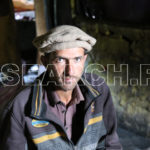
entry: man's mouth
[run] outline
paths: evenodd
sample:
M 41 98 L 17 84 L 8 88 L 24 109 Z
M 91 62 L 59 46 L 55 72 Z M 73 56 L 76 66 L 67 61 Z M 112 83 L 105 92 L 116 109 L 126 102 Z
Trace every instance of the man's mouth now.
M 76 81 L 76 77 L 69 76 L 65 76 L 64 78 L 63 76 L 63 80 L 64 84 L 70 84 L 75 82 Z
M 72 77 L 64 77 L 64 82 L 66 83 L 70 83 L 75 79 Z

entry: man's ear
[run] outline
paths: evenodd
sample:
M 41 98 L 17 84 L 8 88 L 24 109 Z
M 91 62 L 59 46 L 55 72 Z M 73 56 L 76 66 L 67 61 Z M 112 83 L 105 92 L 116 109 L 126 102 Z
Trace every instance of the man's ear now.
M 47 58 L 46 57 L 42 55 L 41 57 L 41 61 L 44 66 L 46 67 L 47 65 Z

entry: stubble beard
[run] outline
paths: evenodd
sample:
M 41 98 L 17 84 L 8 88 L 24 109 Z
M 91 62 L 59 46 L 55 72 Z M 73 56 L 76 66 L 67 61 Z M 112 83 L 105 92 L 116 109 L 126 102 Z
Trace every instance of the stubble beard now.
M 77 84 L 81 77 L 71 76 L 67 76 L 61 75 L 63 76 L 57 76 L 56 78 L 56 76 L 52 78 L 50 77 L 52 81 L 55 81 L 52 83 L 55 83 L 55 88 L 61 90 L 66 91 L 73 90 Z M 65 81 L 65 78 L 71 78 L 71 81 Z
M 59 77 L 57 81 L 59 82 L 57 82 L 60 89 L 66 91 L 73 90 L 77 84 L 80 78 L 81 77 L 70 76 L 64 77 L 66 76 L 62 77 Z M 65 81 L 65 78 L 71 78 L 71 81 Z
M 52 77 L 49 73 L 50 80 L 53 82 L 51 83 L 54 83 L 55 88 L 61 90 L 66 91 L 73 90 L 77 84 L 78 82 L 81 78 L 83 71 L 82 72 L 82 73 L 77 76 L 73 76 L 72 74 L 72 76 L 66 75 L 65 74 L 59 75 L 56 73 L 57 74 L 54 73 Z M 71 81 L 67 81 L 66 83 L 65 78 L 71 78 L 72 80 Z

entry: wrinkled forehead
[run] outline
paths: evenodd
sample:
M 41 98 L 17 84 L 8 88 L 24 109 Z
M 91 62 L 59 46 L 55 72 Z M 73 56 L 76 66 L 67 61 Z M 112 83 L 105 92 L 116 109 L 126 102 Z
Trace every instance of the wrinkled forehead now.
M 48 57 L 52 58 L 55 57 L 61 57 L 68 58 L 66 57 L 71 58 L 82 56 L 85 55 L 85 49 L 81 48 L 69 48 L 71 49 L 57 50 L 50 53 L 45 53 L 45 56 Z

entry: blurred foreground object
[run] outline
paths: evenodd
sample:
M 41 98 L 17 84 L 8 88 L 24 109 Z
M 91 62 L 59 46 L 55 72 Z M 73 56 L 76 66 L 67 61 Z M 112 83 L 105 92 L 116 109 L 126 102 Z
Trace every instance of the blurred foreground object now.
M 13 0 L 13 4 L 15 9 L 15 11 L 21 11 L 34 10 L 34 1 L 32 0 Z

